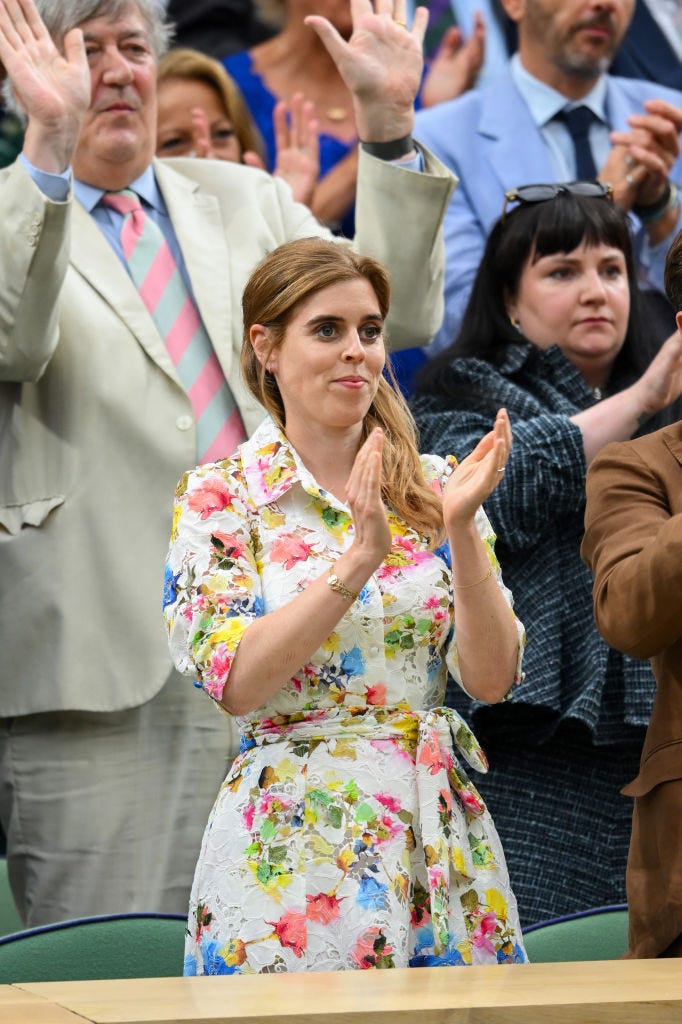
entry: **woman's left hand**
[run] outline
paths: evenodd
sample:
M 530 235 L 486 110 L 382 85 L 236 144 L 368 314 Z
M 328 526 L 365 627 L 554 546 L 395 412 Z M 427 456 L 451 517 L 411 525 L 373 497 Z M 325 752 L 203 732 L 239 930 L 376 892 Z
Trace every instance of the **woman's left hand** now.
M 428 20 L 428 10 L 422 7 L 416 9 L 411 29 L 407 27 L 406 0 L 350 0 L 353 30 L 349 41 L 344 40 L 329 20 L 318 15 L 309 15 L 304 22 L 316 31 L 329 52 L 354 100 L 357 134 L 362 141 L 377 142 L 393 140 L 411 133 L 414 122 L 414 101 L 420 86 L 423 68 L 423 42 Z
M 447 483 L 443 493 L 443 508 L 444 524 L 448 533 L 454 527 L 472 520 L 481 504 L 486 500 L 502 479 L 511 448 L 512 436 L 509 418 L 505 409 L 499 409 L 493 429 L 483 437 L 471 454 L 458 464 Z

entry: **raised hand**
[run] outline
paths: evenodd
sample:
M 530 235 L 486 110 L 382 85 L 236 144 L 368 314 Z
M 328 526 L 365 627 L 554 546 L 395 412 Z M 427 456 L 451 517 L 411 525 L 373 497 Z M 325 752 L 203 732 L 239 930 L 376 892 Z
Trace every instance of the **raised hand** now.
M 421 106 L 425 108 L 455 98 L 473 87 L 483 63 L 485 52 L 485 25 L 481 14 L 477 11 L 474 16 L 474 31 L 464 43 L 460 27 L 452 27 L 445 33 L 438 49 L 430 62 L 421 92 Z
M 319 133 L 314 104 L 306 99 L 302 93 L 295 93 L 288 106 L 282 101 L 276 104 L 273 115 L 276 155 L 274 175 L 283 178 L 290 186 L 294 197 L 297 201 L 310 205 L 319 175 Z
M 504 409 L 499 409 L 493 429 L 483 437 L 471 454 L 458 464 L 447 483 L 443 493 L 443 514 L 445 527 L 449 533 L 457 527 L 473 520 L 477 510 L 501 481 L 511 448 L 512 434 L 508 415 Z
M 317 15 L 306 16 L 305 23 L 317 32 L 337 66 L 341 76 L 353 96 L 358 137 L 364 141 L 380 142 L 399 138 L 411 133 L 414 122 L 414 101 L 420 86 L 423 67 L 423 41 L 428 19 L 428 11 L 421 7 L 417 8 L 411 29 L 407 29 L 405 0 L 350 0 L 353 28 L 351 38 L 346 42 L 327 19 Z
M 32 0 L 0 0 L 0 59 L 7 70 L 16 98 L 28 117 L 24 148 L 27 158 L 42 170 L 62 172 L 69 165 L 78 137 L 83 117 L 90 103 L 90 75 L 81 29 L 73 29 L 64 36 L 62 55 L 51 38 Z
M 383 503 L 381 493 L 383 434 L 380 428 L 375 428 L 357 453 L 346 487 L 346 500 L 352 511 L 355 535 L 352 548 L 358 550 L 366 557 L 371 573 L 379 566 L 390 549 L 392 542 L 390 530 Z

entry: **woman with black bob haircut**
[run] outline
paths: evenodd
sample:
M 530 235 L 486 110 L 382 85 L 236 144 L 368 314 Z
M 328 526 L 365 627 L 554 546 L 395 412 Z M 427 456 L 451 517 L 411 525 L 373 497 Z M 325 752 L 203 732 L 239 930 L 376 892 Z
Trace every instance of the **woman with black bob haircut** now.
M 509 412 L 515 442 L 501 484 L 486 501 L 486 510 L 499 539 L 497 547 L 529 638 L 525 681 L 503 706 L 459 708 L 473 724 L 491 763 L 485 792 L 503 842 L 524 924 L 601 905 L 625 902 L 624 878 L 633 806 L 619 791 L 637 774 L 640 752 L 653 701 L 654 683 L 648 663 L 636 661 L 606 646 L 593 624 L 591 575 L 580 559 L 587 465 L 606 443 L 653 430 L 680 417 L 678 398 L 682 390 L 682 341 L 676 332 L 658 351 L 641 322 L 628 217 L 610 201 L 610 188 L 595 181 L 523 187 L 508 192 L 503 213 L 489 236 L 459 337 L 423 369 L 412 404 L 424 450 L 465 456 L 489 428 L 500 406 Z M 460 705 L 453 687 L 447 698 Z

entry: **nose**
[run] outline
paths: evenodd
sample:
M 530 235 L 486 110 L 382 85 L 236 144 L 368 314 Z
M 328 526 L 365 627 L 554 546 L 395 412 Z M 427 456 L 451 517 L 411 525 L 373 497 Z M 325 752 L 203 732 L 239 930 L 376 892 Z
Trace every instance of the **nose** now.
M 582 301 L 589 303 L 600 303 L 605 300 L 606 292 L 605 283 L 601 275 L 598 270 L 594 269 L 586 272 L 584 276 L 582 292 Z
M 109 85 L 122 85 L 129 84 L 133 79 L 133 73 L 129 63 L 125 56 L 115 45 L 106 49 L 102 57 L 103 68 L 102 69 L 102 80 Z
M 342 358 L 348 362 L 356 362 L 363 361 L 365 357 L 365 351 L 361 341 L 357 330 L 353 329 L 348 332 L 347 339 Z

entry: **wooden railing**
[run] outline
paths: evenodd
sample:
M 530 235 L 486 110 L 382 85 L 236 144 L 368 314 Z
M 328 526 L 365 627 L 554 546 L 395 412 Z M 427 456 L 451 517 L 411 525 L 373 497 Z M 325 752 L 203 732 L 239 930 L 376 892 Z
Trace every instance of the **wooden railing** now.
M 18 984 L 0 987 L 0 1024 L 237 1024 L 491 1024 L 680 1024 L 682 1020 L 682 962 L 671 960 L 611 961 L 488 967 L 448 968 L 197 978 L 175 978 Z

